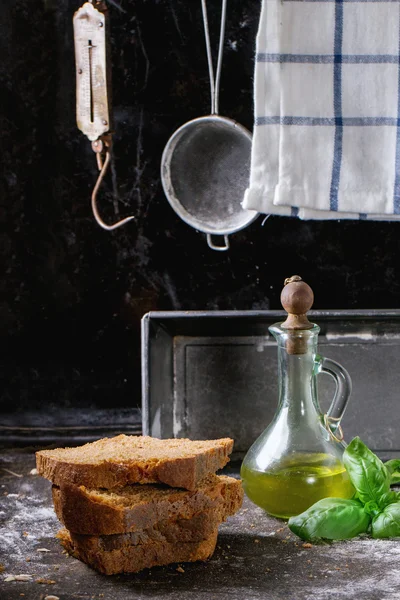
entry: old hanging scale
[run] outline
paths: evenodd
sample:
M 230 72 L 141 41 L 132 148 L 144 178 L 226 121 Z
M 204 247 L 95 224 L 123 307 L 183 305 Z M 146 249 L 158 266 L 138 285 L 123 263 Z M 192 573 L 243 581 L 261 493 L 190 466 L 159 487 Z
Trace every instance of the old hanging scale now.
M 133 219 L 133 215 L 125 218 L 112 225 L 107 225 L 100 217 L 97 206 L 97 197 L 99 189 L 109 166 L 111 156 L 112 142 L 110 99 L 110 76 L 109 59 L 107 47 L 108 11 L 104 1 L 91 0 L 81 6 L 74 15 L 73 19 L 76 71 L 76 110 L 77 126 L 88 138 L 92 143 L 92 148 L 96 155 L 99 172 L 98 178 L 92 192 L 91 203 L 94 217 L 99 226 L 108 231 L 112 231 Z

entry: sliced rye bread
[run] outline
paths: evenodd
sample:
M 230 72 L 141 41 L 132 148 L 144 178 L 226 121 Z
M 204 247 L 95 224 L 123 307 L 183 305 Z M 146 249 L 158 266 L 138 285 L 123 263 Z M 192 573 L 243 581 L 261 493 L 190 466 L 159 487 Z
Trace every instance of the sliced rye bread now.
M 132 485 L 114 490 L 88 489 L 84 487 L 65 484 L 59 487 L 53 486 L 53 500 L 57 516 L 67 529 L 77 534 L 94 535 L 105 535 L 125 533 L 146 529 L 164 520 L 190 519 L 200 512 L 213 510 L 220 521 L 233 514 L 241 507 L 243 499 L 243 489 L 240 481 L 231 477 L 211 475 L 199 485 L 197 490 L 191 491 L 158 485 Z
M 61 530 L 57 535 L 65 549 L 72 555 L 100 572 L 108 575 L 120 573 L 132 573 L 141 571 L 142 569 L 165 565 L 172 563 L 202 561 L 207 560 L 214 552 L 217 540 L 218 531 L 217 527 L 207 539 L 196 542 L 186 542 L 168 543 L 164 541 L 156 541 L 145 544 L 133 545 L 124 545 L 120 547 L 108 550 L 99 549 L 81 541 L 74 534 L 70 534 L 66 529 Z
M 69 532 L 72 541 L 77 543 L 80 548 L 93 552 L 117 550 L 130 546 L 136 546 L 159 542 L 170 544 L 193 542 L 199 542 L 209 538 L 221 524 L 222 518 L 215 511 L 209 510 L 200 513 L 189 519 L 166 520 L 158 523 L 149 528 L 133 532 L 120 534 L 106 535 L 83 535 Z
M 122 434 L 113 438 L 106 438 L 75 448 L 62 448 L 51 450 L 44 450 L 36 452 L 36 461 L 39 474 L 57 485 L 67 482 L 92 488 L 103 488 L 110 489 L 134 483 L 164 483 L 172 487 L 180 487 L 190 490 L 195 490 L 201 480 L 225 466 L 233 447 L 233 440 L 229 438 L 203 441 L 193 441 L 185 439 L 172 439 L 164 440 L 143 436 L 127 436 Z

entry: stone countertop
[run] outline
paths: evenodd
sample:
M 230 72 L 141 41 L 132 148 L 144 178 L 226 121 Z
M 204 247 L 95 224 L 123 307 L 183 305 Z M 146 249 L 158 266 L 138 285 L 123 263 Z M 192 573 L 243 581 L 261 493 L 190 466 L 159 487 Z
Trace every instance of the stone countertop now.
M 29 472 L 35 467 L 34 453 L 32 449 L 0 451 L 0 516 L 1 520 L 0 559 L 2 570 L 0 577 L 0 599 L 5 600 L 43 600 L 47 595 L 56 596 L 61 600 L 105 600 L 170 599 L 213 600 L 217 598 L 233 600 L 302 600 L 306 599 L 321 600 L 333 599 L 394 600 L 400 599 L 400 545 L 398 541 L 373 540 L 366 538 L 320 545 L 305 544 L 291 533 L 284 522 L 269 517 L 246 499 L 239 513 L 221 525 L 216 552 L 207 563 L 182 564 L 184 572 L 177 570 L 178 565 L 154 568 L 132 575 L 105 576 L 97 573 L 79 561 L 66 555 L 54 536 L 60 526 L 52 509 L 51 486 L 49 482 Z M 29 574 L 32 578 L 28 581 L 4 581 L 7 575 Z

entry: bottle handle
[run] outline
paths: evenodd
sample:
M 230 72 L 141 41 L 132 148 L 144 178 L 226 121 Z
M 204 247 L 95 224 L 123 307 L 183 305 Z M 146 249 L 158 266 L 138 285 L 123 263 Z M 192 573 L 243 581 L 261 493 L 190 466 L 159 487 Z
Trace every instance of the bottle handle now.
M 328 410 L 324 417 L 324 422 L 327 429 L 336 441 L 343 441 L 343 434 L 340 423 L 351 395 L 352 387 L 352 382 L 349 374 L 345 368 L 335 361 L 321 356 L 315 357 L 318 369 L 318 373 L 326 373 L 334 378 L 336 385 L 336 389 L 334 397 Z

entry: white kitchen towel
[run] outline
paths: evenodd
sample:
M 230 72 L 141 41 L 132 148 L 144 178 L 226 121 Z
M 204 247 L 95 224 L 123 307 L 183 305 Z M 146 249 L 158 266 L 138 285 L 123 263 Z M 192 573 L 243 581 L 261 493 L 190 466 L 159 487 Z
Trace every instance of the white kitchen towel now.
M 257 38 L 254 91 L 255 101 L 255 119 L 250 182 L 243 204 L 244 208 L 270 214 L 298 216 L 305 219 L 352 219 L 395 220 L 400 219 L 400 0 L 263 0 Z

